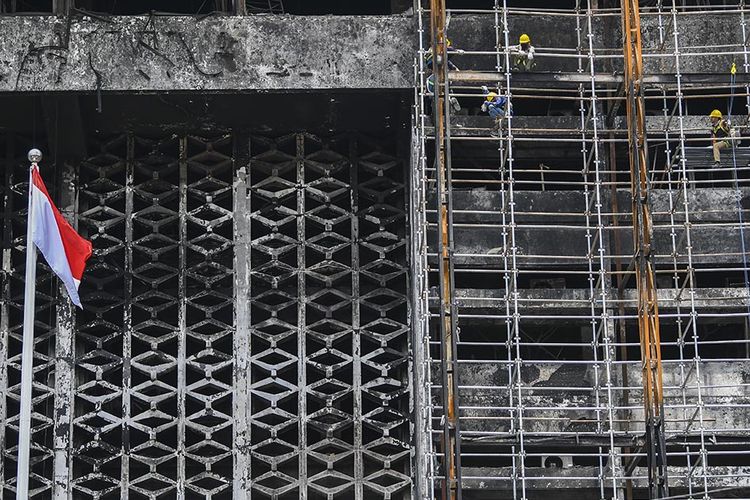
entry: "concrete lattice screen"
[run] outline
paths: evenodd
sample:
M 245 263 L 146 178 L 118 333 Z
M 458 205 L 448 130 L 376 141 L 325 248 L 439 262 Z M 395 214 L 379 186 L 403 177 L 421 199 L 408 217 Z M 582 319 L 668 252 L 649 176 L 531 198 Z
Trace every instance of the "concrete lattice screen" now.
M 403 169 L 399 159 L 379 151 L 377 145 L 364 137 L 341 136 L 325 141 L 308 134 L 294 134 L 274 139 L 254 139 L 251 144 L 249 213 L 253 276 L 251 280 L 252 407 L 251 436 L 255 474 L 253 491 L 260 499 L 284 492 L 288 498 L 298 498 L 303 489 L 314 498 L 350 498 L 364 494 L 364 498 L 401 498 L 410 485 L 409 464 L 410 447 L 408 415 L 409 387 L 408 381 L 406 286 L 407 282 Z M 295 279 L 296 270 L 303 270 L 303 279 Z
M 203 496 L 223 492 L 232 481 L 233 291 L 232 273 L 233 259 L 233 172 L 231 135 L 210 139 L 183 136 L 152 140 L 124 134 L 100 144 L 100 153 L 82 163 L 80 170 L 80 220 L 89 230 L 98 253 L 88 272 L 83 298 L 88 307 L 76 316 L 76 383 L 73 476 L 76 490 L 93 496 L 110 488 L 118 490 L 122 476 L 134 496 L 175 489 L 182 482 L 186 492 Z
M 65 200 L 77 199 L 78 227 L 93 240 L 96 250 L 81 288 L 85 310 L 72 317 L 65 305 L 56 310 L 50 275 L 40 269 L 37 307 L 32 498 L 48 498 L 65 486 L 54 483 L 68 477 L 74 498 L 229 498 L 242 490 L 257 498 L 298 498 L 304 489 L 309 498 L 401 498 L 410 491 L 410 381 L 403 164 L 387 146 L 395 141 L 347 134 L 326 139 L 303 133 L 279 137 L 261 137 L 235 132 L 209 136 L 173 135 L 146 137 L 131 133 L 90 139 L 91 157 L 58 175 L 74 175 L 71 193 L 57 193 Z M 26 164 L 21 141 L 6 137 L 5 170 L 4 242 L 2 321 L 3 338 L 20 338 Z M 20 342 L 2 342 L 0 381 L 9 390 L 0 410 L 7 419 L 2 485 L 4 498 L 13 498 Z M 57 185 L 48 171 L 48 185 Z

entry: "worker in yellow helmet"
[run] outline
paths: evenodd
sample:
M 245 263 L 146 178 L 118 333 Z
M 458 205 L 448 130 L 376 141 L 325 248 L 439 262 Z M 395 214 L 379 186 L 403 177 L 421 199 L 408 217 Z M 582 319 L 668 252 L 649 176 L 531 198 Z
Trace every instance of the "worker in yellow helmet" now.
M 709 119 L 711 124 L 711 133 L 713 153 L 713 167 L 715 168 L 720 166 L 720 150 L 731 146 L 730 140 L 731 138 L 731 133 L 730 124 L 724 119 L 722 114 L 718 109 L 714 109 L 709 115 Z
M 513 70 L 518 71 L 531 71 L 535 68 L 536 64 L 534 59 L 535 49 L 531 43 L 531 37 L 525 33 L 519 37 L 519 44 L 511 47 L 510 50 L 513 55 Z
M 429 71 L 429 75 L 426 81 L 427 90 L 429 95 L 433 96 L 433 108 L 434 106 L 435 84 L 436 80 L 433 71 L 433 57 L 432 47 L 430 47 L 424 57 L 425 66 Z M 450 59 L 451 54 L 463 54 L 464 50 L 454 48 L 451 40 L 446 38 L 445 42 L 446 46 L 446 53 L 448 69 L 452 71 L 459 71 L 459 69 Z M 453 96 L 448 96 L 448 101 L 452 110 L 457 113 L 461 110 L 461 106 L 457 98 Z
M 449 59 L 452 54 L 457 54 L 459 55 L 464 54 L 464 50 L 454 48 L 450 39 L 446 39 L 446 53 L 448 60 L 447 62 L 449 70 L 458 71 L 458 67 Z M 425 65 L 428 70 L 432 70 L 433 66 L 433 59 L 432 46 L 427 51 L 424 57 Z
M 488 113 L 490 117 L 495 120 L 495 128 L 491 133 L 498 136 L 502 125 L 502 120 L 506 113 L 506 106 L 510 114 L 512 115 L 512 108 L 507 97 L 503 95 L 498 95 L 498 93 L 490 90 L 485 86 L 482 87 L 484 95 L 484 101 L 481 107 L 481 110 Z

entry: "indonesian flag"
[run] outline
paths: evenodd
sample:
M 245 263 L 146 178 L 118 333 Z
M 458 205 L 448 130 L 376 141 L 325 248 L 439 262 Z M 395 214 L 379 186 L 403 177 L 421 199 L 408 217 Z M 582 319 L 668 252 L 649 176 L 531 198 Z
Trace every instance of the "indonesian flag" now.
M 63 217 L 53 202 L 39 173 L 38 167 L 34 165 L 32 169 L 32 190 L 31 197 L 33 219 L 32 224 L 32 240 L 44 257 L 51 268 L 63 282 L 73 303 L 80 308 L 83 308 L 77 291 L 84 271 L 86 261 L 92 254 L 92 243 L 78 234 Z

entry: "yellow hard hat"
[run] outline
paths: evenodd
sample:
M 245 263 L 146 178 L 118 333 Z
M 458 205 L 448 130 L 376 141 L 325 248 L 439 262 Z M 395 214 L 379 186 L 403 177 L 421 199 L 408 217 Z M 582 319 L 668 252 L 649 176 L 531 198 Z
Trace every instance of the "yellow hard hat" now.
M 520 44 L 529 43 L 531 42 L 529 35 L 524 33 L 520 36 L 519 41 Z
M 489 101 L 493 101 L 497 96 L 498 95 L 494 92 L 489 92 L 486 97 L 486 100 Z
M 722 118 L 722 113 L 717 109 L 715 109 L 710 113 L 709 117 L 714 118 Z

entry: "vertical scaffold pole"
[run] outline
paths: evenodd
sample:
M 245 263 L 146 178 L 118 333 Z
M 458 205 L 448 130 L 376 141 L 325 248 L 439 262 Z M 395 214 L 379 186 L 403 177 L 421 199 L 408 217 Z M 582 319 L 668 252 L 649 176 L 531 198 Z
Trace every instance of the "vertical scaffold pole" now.
M 437 176 L 437 194 L 439 226 L 438 247 L 440 258 L 440 323 L 443 420 L 443 474 L 442 499 L 461 500 L 460 430 L 459 426 L 456 337 L 457 326 L 452 259 L 453 249 L 449 138 L 446 116 L 447 110 L 447 52 L 445 0 L 430 0 L 431 40 L 433 63 L 433 72 L 435 79 L 433 118 L 435 126 L 435 160 Z
M 663 407 L 663 381 L 657 297 L 652 255 L 652 230 L 649 202 L 648 155 L 646 136 L 644 90 L 642 86 L 643 66 L 639 5 L 638 0 L 625 0 L 622 4 L 622 19 L 624 62 L 624 80 L 627 108 L 629 159 L 631 178 L 633 238 L 634 246 L 634 265 L 638 296 L 638 324 L 641 348 L 646 433 L 644 446 L 647 456 L 649 487 L 649 498 L 655 499 L 669 497 L 668 486 Z

